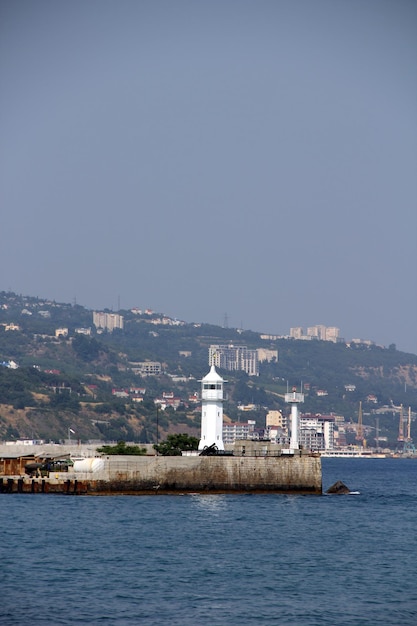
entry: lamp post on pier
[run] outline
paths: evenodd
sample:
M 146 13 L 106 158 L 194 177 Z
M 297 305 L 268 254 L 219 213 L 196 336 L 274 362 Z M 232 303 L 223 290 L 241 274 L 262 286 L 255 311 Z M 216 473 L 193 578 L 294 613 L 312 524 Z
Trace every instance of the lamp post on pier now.
M 71 428 L 69 426 L 68 431 L 68 437 L 69 445 L 71 445 L 71 433 L 74 434 L 75 434 L 75 431 Z
M 156 441 L 158 446 L 159 444 L 159 424 L 158 420 L 159 416 L 159 407 L 157 403 L 156 408 Z M 156 450 L 156 455 L 158 455 L 158 450 Z

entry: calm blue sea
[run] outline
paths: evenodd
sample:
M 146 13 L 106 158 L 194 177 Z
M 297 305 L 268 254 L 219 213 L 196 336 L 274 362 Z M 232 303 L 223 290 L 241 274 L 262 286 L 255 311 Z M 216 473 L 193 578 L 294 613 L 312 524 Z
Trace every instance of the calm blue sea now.
M 323 459 L 323 490 L 339 479 L 361 495 L 337 496 L 231 495 L 79 497 L 44 495 L 0 495 L 0 625 L 11 625 L 162 625 L 201 626 L 290 625 L 415 626 L 417 622 L 417 460 Z

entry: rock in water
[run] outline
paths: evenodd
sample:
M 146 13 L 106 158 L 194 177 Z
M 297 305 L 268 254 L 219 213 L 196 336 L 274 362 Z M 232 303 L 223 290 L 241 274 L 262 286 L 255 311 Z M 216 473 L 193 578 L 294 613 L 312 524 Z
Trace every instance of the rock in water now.
M 326 492 L 328 494 L 349 494 L 350 490 L 343 482 L 339 480 L 330 487 L 329 488 Z

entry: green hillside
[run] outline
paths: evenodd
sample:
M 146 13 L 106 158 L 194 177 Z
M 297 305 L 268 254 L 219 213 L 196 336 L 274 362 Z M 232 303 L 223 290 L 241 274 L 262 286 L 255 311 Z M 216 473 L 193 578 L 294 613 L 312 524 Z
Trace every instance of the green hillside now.
M 372 433 L 378 419 L 380 433 L 394 449 L 397 444 L 400 405 L 411 407 L 413 414 L 417 411 L 417 356 L 397 351 L 393 345 L 387 349 L 375 346 L 286 339 L 264 340 L 259 333 L 198 323 L 186 324 L 158 314 L 121 311 L 125 328 L 99 334 L 93 324 L 92 312 L 83 307 L 0 292 L 0 373 L 0 439 L 37 438 L 60 440 L 66 438 L 70 427 L 80 439 L 111 440 L 156 441 L 156 408 L 154 400 L 170 393 L 176 400 L 176 406 L 158 412 L 159 434 L 185 432 L 198 437 L 200 420 L 199 405 L 189 397 L 200 389 L 199 379 L 208 372 L 208 349 L 211 344 L 229 344 L 278 350 L 278 361 L 260 363 L 260 375 L 251 377 L 243 372 L 219 371 L 228 382 L 225 415 L 233 421 L 255 420 L 258 427 L 264 427 L 267 410 L 289 411 L 282 398 L 287 388 L 302 385 L 306 397 L 302 412 L 341 415 L 348 422 L 357 423 L 359 402 L 363 404 L 364 422 Z M 161 373 L 156 376 L 138 375 L 138 364 L 153 360 L 161 365 Z M 241 405 L 254 405 L 251 411 L 242 410 Z

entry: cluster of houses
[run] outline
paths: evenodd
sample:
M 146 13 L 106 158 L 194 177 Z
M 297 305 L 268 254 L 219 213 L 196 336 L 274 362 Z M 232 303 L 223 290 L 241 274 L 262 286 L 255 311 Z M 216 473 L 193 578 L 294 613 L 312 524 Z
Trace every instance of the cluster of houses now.
M 195 406 L 200 402 L 200 398 L 197 392 L 189 394 L 186 400 L 185 400 L 178 396 L 172 391 L 165 391 L 159 396 L 154 399 L 154 404 L 163 411 L 169 407 L 177 409 L 181 406 L 188 408 L 191 404 Z M 140 387 L 131 387 L 127 388 L 113 388 L 112 393 L 113 397 L 125 399 L 129 399 L 134 402 L 143 402 L 144 397 L 146 392 L 146 388 Z
M 344 417 L 332 414 L 328 415 L 314 414 L 299 414 L 299 443 L 303 448 L 314 451 L 323 450 L 329 450 L 346 445 L 346 431 L 344 427 Z M 280 445 L 287 446 L 290 442 L 288 417 L 280 411 L 269 411 L 266 416 L 266 423 L 264 428 L 256 427 L 256 423 L 253 419 L 246 422 L 223 422 L 223 440 L 225 444 L 234 443 L 237 439 L 267 440 Z
M 14 361 L 12 360 L 8 360 L 10 361 L 4 361 L 0 362 L 0 366 L 5 367 L 9 369 L 18 369 L 19 365 Z

